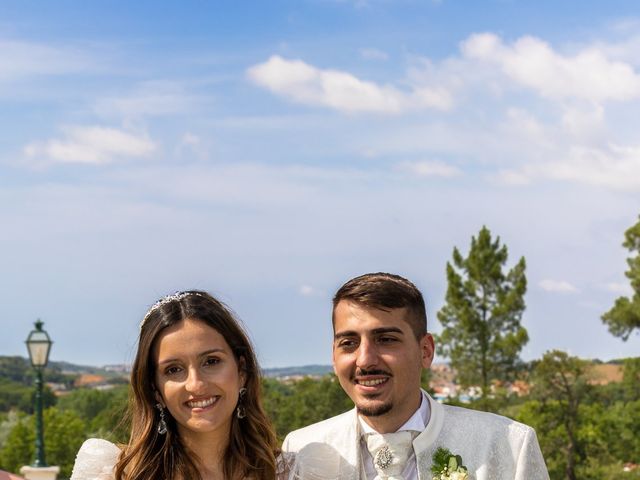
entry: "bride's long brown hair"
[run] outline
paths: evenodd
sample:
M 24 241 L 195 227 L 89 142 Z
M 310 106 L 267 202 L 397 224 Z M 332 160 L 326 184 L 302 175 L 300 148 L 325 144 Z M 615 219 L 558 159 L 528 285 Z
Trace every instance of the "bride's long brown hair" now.
M 230 480 L 249 478 L 257 480 L 274 480 L 276 476 L 277 439 L 273 428 L 262 407 L 260 374 L 253 348 L 245 332 L 226 306 L 205 292 L 192 290 L 178 293 L 161 299 L 147 313 L 141 326 L 137 354 L 132 368 L 129 407 L 129 414 L 131 418 L 131 432 L 129 442 L 125 447 L 115 468 L 116 480 L 145 480 L 166 479 L 201 480 L 193 453 L 189 452 L 180 437 L 174 419 L 166 412 L 167 433 L 162 435 L 158 433 L 159 414 L 155 407 L 155 377 L 156 367 L 153 354 L 155 343 L 163 330 L 188 318 L 200 320 L 210 326 L 223 336 L 233 352 L 237 363 L 245 374 L 247 390 L 241 401 L 247 417 L 240 419 L 233 412 L 229 442 L 223 457 L 223 468 L 224 478 Z

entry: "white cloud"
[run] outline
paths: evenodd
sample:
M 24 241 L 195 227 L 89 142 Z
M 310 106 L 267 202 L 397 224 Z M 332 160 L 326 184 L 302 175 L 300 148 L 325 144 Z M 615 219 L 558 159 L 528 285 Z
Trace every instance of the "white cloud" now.
M 548 179 L 572 182 L 625 191 L 640 191 L 640 146 L 633 147 L 614 145 L 608 145 L 604 147 L 588 147 L 580 145 L 568 146 L 568 151 L 555 161 L 536 164 L 529 164 L 517 169 L 506 169 L 499 172 L 498 177 L 507 184 L 523 184 L 528 183 L 535 179 Z
M 115 115 L 127 118 L 134 118 L 142 116 L 158 116 L 189 112 L 198 106 L 202 101 L 187 93 L 182 85 L 169 81 L 148 81 L 139 85 L 129 94 L 117 96 L 110 96 L 99 99 L 93 108 L 99 115 Z
M 578 293 L 578 289 L 570 283 L 566 281 L 549 279 L 545 279 L 539 282 L 539 287 L 548 292 L 561 293 Z
M 582 108 L 566 106 L 562 115 L 562 125 L 565 133 L 571 135 L 575 140 L 587 143 L 604 140 L 606 132 L 605 110 L 602 106 L 596 105 L 590 108 Z
M 494 177 L 498 182 L 505 185 L 514 186 L 520 186 L 527 185 L 531 183 L 531 176 L 527 173 L 523 171 L 509 170 L 502 170 L 497 173 Z
M 402 162 L 398 164 L 398 169 L 418 176 L 431 177 L 443 177 L 447 178 L 457 176 L 462 173 L 460 169 L 454 166 L 438 161 L 418 161 L 412 162 L 406 161 L 408 162 Z
M 182 137 L 175 149 L 175 155 L 184 158 L 197 158 L 203 160 L 209 156 L 209 142 L 205 142 L 201 137 L 191 132 L 187 132 L 183 133 Z
M 451 94 L 443 87 L 419 86 L 408 94 L 390 85 L 381 85 L 360 79 L 349 73 L 336 70 L 325 70 L 319 69 L 300 60 L 290 60 L 274 55 L 267 61 L 249 68 L 246 74 L 253 82 L 279 95 L 301 104 L 326 107 L 347 113 L 373 113 L 398 114 L 406 111 L 430 108 L 441 110 L 448 110 L 452 104 Z
M 300 286 L 298 291 L 300 295 L 307 297 L 318 296 L 322 295 L 322 292 L 314 287 L 305 284 Z
M 626 296 L 631 296 L 634 292 L 629 283 L 624 283 L 612 282 L 604 285 L 604 288 L 608 291 L 621 295 Z
M 0 79 L 9 79 L 34 75 L 54 75 L 83 72 L 95 68 L 96 64 L 84 53 L 75 49 L 58 47 L 30 42 L 11 40 L 0 40 Z
M 33 142 L 24 147 L 24 152 L 26 157 L 33 160 L 37 163 L 66 163 L 89 164 L 97 165 L 110 163 L 119 157 L 145 157 L 151 154 L 156 148 L 155 144 L 145 135 L 136 135 L 132 133 L 108 127 L 94 126 L 74 126 L 63 128 L 66 135 L 64 139 L 53 139 L 43 142 Z
M 577 146 L 570 149 L 569 156 L 565 161 L 555 164 L 548 165 L 547 175 L 553 179 L 570 180 L 588 184 L 603 186 L 626 190 L 640 190 L 640 147 L 624 147 L 610 144 L 608 150 L 581 147 Z
M 183 134 L 182 141 L 183 144 L 192 146 L 196 146 L 200 144 L 200 138 L 196 135 L 190 132 L 187 132 Z
M 640 97 L 640 77 L 629 63 L 608 58 L 605 50 L 596 46 L 587 47 L 572 55 L 564 55 L 553 50 L 549 44 L 540 39 L 529 36 L 521 37 L 511 45 L 505 44 L 501 38 L 491 33 L 473 34 L 461 44 L 462 53 L 466 58 L 499 66 L 504 73 L 515 82 L 535 90 L 542 96 L 555 99 L 576 98 L 597 102 L 612 100 L 624 101 Z
M 389 55 L 385 52 L 381 50 L 373 48 L 363 48 L 359 50 L 362 57 L 368 60 L 374 60 L 385 61 L 389 59 Z

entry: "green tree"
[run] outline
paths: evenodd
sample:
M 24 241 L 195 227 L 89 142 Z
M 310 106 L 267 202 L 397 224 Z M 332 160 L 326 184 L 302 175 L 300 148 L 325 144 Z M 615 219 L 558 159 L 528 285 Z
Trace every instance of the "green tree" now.
M 34 444 L 35 440 L 34 429 L 30 424 L 30 417 L 24 417 L 13 426 L 9 433 L 5 442 L 0 452 L 0 469 L 17 473 L 22 466 L 28 465 L 32 462 L 34 454 Z
M 640 219 L 636 224 L 629 228 L 625 233 L 625 239 L 622 245 L 629 250 L 632 255 L 626 260 L 629 267 L 625 274 L 630 281 L 633 292 L 631 298 L 627 297 L 621 297 L 617 298 L 613 307 L 602 316 L 602 320 L 608 327 L 610 332 L 614 335 L 621 338 L 626 341 L 635 329 L 640 329 Z
M 107 439 L 114 442 L 126 443 L 129 437 L 130 425 L 127 414 L 128 394 L 128 385 L 120 385 L 108 390 L 78 389 L 60 398 L 57 405 L 60 410 L 74 412 L 86 425 L 88 435 Z
M 24 413 L 17 410 L 12 410 L 7 413 L 2 415 L 2 419 L 0 422 L 0 453 L 4 446 L 11 431 L 19 421 L 20 421 L 25 417 Z
M 59 409 L 64 410 L 73 411 L 82 419 L 89 422 L 99 414 L 103 410 L 109 406 L 110 398 L 110 391 L 102 391 L 94 389 L 77 389 L 64 396 L 59 399 L 58 404 Z
M 32 397 L 34 393 L 34 388 L 5 378 L 0 378 L 0 411 L 7 412 L 13 409 L 18 409 L 25 412 L 31 411 L 33 407 Z
M 263 392 L 265 409 L 272 420 L 279 438 L 283 438 L 286 434 L 295 429 L 326 419 L 353 408 L 353 404 L 340 385 L 335 375 L 327 375 L 319 379 L 307 377 L 289 384 L 285 384 L 278 380 L 267 379 L 263 381 Z
M 51 465 L 58 465 L 61 469 L 60 474 L 62 478 L 68 478 L 71 473 L 76 454 L 85 438 L 85 423 L 74 413 L 70 411 L 60 411 L 54 406 L 44 411 L 45 439 L 45 455 L 47 462 Z M 17 422 L 10 432 L 0 452 L 0 468 L 8 471 L 17 472 L 21 466 L 30 464 L 34 458 L 35 432 L 35 422 L 33 416 L 27 416 Z
M 640 453 L 640 424 L 637 420 L 640 414 L 640 400 L 628 403 L 618 402 L 608 406 L 589 398 L 578 405 L 574 434 L 578 454 L 573 465 L 575 477 L 581 480 L 614 480 L 619 478 L 632 479 L 640 478 L 640 472 L 621 475 L 622 465 L 637 458 Z M 567 456 L 569 440 L 565 424 L 566 404 L 553 398 L 527 400 L 519 409 L 515 419 L 532 426 L 536 429 L 541 448 L 552 480 L 566 479 L 568 460 Z
M 104 409 L 103 409 L 88 423 L 90 436 L 94 436 L 107 439 L 113 442 L 120 443 L 128 443 L 131 423 L 128 413 L 128 385 L 126 386 L 120 386 L 106 392 L 109 400 Z
M 76 455 L 80 447 L 86 438 L 85 431 L 85 424 L 73 411 L 62 411 L 54 407 L 44 410 L 45 438 L 45 449 L 47 462 L 51 465 L 56 465 L 60 466 L 60 477 L 65 478 L 70 477 Z
M 561 351 L 555 350 L 546 353 L 541 360 L 535 367 L 533 375 L 534 383 L 534 393 L 541 401 L 541 408 L 549 417 L 549 423 L 544 429 L 555 430 L 556 435 L 561 441 L 552 445 L 552 450 L 544 452 L 550 456 L 559 451 L 564 459 L 565 478 L 569 480 L 577 480 L 576 467 L 577 463 L 585 457 L 584 443 L 579 441 L 580 415 L 580 408 L 589 393 L 590 387 L 588 383 L 587 369 L 588 363 L 576 357 L 572 357 Z
M 588 457 L 598 458 L 597 452 L 593 452 L 595 446 L 610 455 L 610 460 L 621 463 L 630 462 L 640 458 L 640 399 L 629 402 L 616 402 L 608 407 L 598 403 L 590 406 L 598 409 L 589 415 L 589 420 L 595 424 L 594 430 L 596 434 L 589 440 L 587 449 L 592 451 L 587 452 Z
M 500 245 L 500 238 L 492 239 L 490 231 L 484 226 L 476 237 L 472 237 L 470 250 L 467 258 L 463 257 L 456 247 L 453 251 L 453 263 L 447 263 L 447 281 L 446 304 L 436 315 L 444 328 L 437 341 L 444 355 L 450 358 L 452 366 L 457 370 L 459 382 L 464 386 L 477 385 L 481 387 L 482 407 L 488 409 L 487 398 L 492 380 L 508 380 L 513 377 L 519 363 L 519 352 L 528 340 L 527 330 L 521 326 L 521 318 L 525 308 L 524 297 L 526 291 L 525 260 L 523 256 L 514 267 L 505 274 L 503 270 L 508 258 L 507 246 Z
M 561 422 L 561 413 L 558 402 L 554 400 L 543 402 L 534 399 L 530 399 L 523 404 L 514 419 L 535 428 L 543 455 L 551 479 L 558 480 L 565 478 L 565 470 L 566 460 L 564 454 L 564 445 L 566 445 L 566 434 Z
M 291 431 L 290 425 L 291 421 L 287 419 L 292 415 L 287 415 L 286 410 L 289 396 L 293 395 L 293 387 L 279 380 L 271 378 L 262 378 L 262 395 L 263 405 L 268 416 L 272 421 L 279 439 L 283 440 L 285 435 Z

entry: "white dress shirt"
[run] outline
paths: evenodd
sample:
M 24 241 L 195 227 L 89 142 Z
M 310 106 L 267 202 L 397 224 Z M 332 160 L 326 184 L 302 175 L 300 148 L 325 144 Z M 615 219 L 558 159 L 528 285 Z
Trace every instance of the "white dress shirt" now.
M 421 404 L 414 413 L 397 431 L 413 431 L 422 432 L 426 427 L 429 421 L 430 415 L 430 409 L 428 400 L 422 392 Z M 377 474 L 374 466 L 373 459 L 367 447 L 366 441 L 364 439 L 364 435 L 368 433 L 379 433 L 366 423 L 360 415 L 358 417 L 361 433 L 360 449 L 365 473 L 367 480 L 374 480 Z M 417 480 L 418 478 L 415 454 L 413 452 L 408 459 L 402 475 L 407 480 Z

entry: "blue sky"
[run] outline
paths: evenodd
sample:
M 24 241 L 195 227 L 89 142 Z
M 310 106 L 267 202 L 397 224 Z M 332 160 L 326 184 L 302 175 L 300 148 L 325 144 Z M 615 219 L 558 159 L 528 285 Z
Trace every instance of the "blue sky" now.
M 412 279 L 426 294 L 431 330 L 439 332 L 436 313 L 444 302 L 446 264 L 455 245 L 466 253 L 471 239 L 484 224 L 508 246 L 511 264 L 524 255 L 529 283 L 524 321 L 531 338 L 522 355 L 530 360 L 553 348 L 603 360 L 638 354 L 638 334 L 625 343 L 611 336 L 599 319 L 618 296 L 629 294 L 622 234 L 640 215 L 640 140 L 637 127 L 640 102 L 640 9 L 635 1 L 587 2 L 312 0 L 260 2 L 55 2 L 5 1 L 0 8 L 0 245 L 2 321 L 1 354 L 25 354 L 24 341 L 36 318 L 42 318 L 55 343 L 51 358 L 87 364 L 124 363 L 132 359 L 138 323 L 151 303 L 166 293 L 189 288 L 207 289 L 228 303 L 245 322 L 265 367 L 330 362 L 330 297 L 347 278 L 369 271 L 392 271 Z

